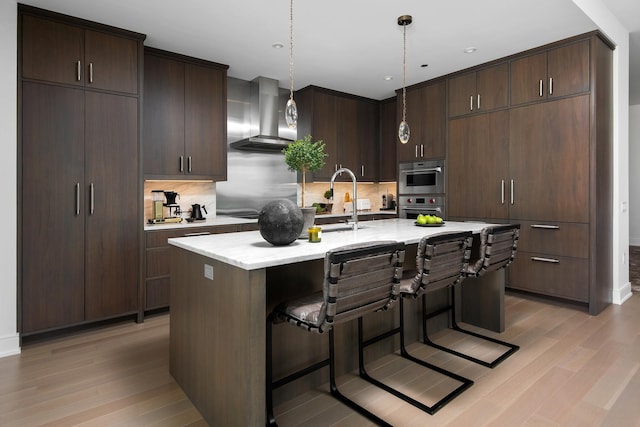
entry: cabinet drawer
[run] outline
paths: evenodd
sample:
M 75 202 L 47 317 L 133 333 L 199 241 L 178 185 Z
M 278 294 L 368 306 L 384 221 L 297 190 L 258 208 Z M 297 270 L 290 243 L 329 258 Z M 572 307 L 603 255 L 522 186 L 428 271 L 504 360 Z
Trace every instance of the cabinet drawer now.
M 589 224 L 579 223 L 546 222 L 518 221 L 521 225 L 518 249 L 527 252 L 537 252 L 549 255 L 564 256 L 582 258 L 588 258 L 589 254 Z
M 222 225 L 203 227 L 183 228 L 161 231 L 146 231 L 146 249 L 169 246 L 167 242 L 168 238 L 185 237 L 206 234 L 219 234 L 223 233 L 236 232 L 241 230 L 241 225 L 233 224 Z
M 581 302 L 587 302 L 589 294 L 589 261 L 584 259 L 556 256 L 545 254 L 526 252 L 519 250 L 515 261 L 508 269 L 508 287 L 551 296 L 559 297 Z
M 162 276 L 168 276 L 170 273 L 169 259 L 170 247 L 164 248 L 157 248 L 146 250 L 146 277 L 150 278 Z
M 145 310 L 160 308 L 169 306 L 170 294 L 170 277 L 146 280 L 146 293 Z

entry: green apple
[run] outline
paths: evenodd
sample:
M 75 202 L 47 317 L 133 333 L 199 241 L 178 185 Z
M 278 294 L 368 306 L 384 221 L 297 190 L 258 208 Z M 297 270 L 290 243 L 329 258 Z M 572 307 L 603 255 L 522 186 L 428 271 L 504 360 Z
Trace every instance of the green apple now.
M 416 219 L 416 223 L 421 225 L 426 224 L 428 220 L 427 216 L 420 214 L 419 214 Z

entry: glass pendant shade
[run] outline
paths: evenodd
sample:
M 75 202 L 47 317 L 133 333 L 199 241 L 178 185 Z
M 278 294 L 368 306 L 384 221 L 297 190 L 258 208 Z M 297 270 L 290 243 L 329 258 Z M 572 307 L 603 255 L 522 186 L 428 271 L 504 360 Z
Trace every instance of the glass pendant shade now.
M 398 134 L 399 139 L 402 144 L 406 144 L 409 140 L 410 138 L 410 128 L 407 122 L 403 120 L 399 125 Z
M 287 124 L 290 129 L 297 129 L 297 122 L 298 116 L 297 107 L 295 102 L 292 98 L 288 100 L 285 109 L 285 119 Z

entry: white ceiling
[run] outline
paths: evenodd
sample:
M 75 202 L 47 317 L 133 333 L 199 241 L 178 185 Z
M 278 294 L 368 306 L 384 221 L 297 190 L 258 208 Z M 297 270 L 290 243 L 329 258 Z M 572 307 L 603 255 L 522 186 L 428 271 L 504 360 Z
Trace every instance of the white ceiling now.
M 402 27 L 397 25 L 397 17 L 404 14 L 413 15 L 413 24 L 407 27 L 407 60 L 406 83 L 410 85 L 551 42 L 592 30 L 597 28 L 571 0 L 450 0 L 446 1 L 376 0 L 294 1 L 294 88 L 299 89 L 311 84 L 376 99 L 383 99 L 394 95 L 394 91 L 402 86 Z M 249 80 L 261 75 L 279 80 L 281 87 L 289 88 L 289 0 L 22 0 L 23 3 L 147 34 L 146 45 L 230 65 L 228 76 Z M 631 33 L 630 104 L 640 104 L 640 3 L 636 0 L 601 0 Z M 478 48 L 474 54 L 465 54 L 462 50 L 472 46 Z M 274 49 L 271 45 L 282 42 L 284 49 Z M 385 81 L 384 76 L 393 76 L 392 81 Z

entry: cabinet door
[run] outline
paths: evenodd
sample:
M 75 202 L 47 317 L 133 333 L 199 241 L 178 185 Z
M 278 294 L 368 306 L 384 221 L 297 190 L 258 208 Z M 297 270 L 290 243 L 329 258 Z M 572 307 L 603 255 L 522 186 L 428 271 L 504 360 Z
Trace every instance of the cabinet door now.
M 485 112 L 508 106 L 509 70 L 509 63 L 504 63 L 481 70 L 476 73 L 476 77 L 477 93 L 475 101 L 475 107 L 477 112 Z
M 325 166 L 314 173 L 314 179 L 330 179 L 338 164 L 337 143 L 336 101 L 334 96 L 315 89 L 312 94 L 312 109 L 313 113 L 312 126 L 312 133 L 313 141 L 322 140 L 325 144 L 325 148 L 328 155 L 325 159 Z M 300 138 L 306 135 L 299 135 Z
M 372 182 L 378 180 L 379 127 L 379 117 L 378 106 L 375 102 L 361 101 L 358 104 L 358 114 L 357 133 L 359 165 L 357 170 L 353 170 L 359 180 Z
M 529 56 L 512 61 L 510 67 L 510 79 L 511 83 L 510 92 L 512 106 L 541 100 L 543 98 L 546 85 L 547 73 L 547 54 L 544 52 L 539 54 Z M 543 86 L 541 92 L 540 83 L 541 81 Z
M 21 310 L 22 324 L 21 333 L 28 333 L 76 323 L 84 320 L 84 222 L 86 206 L 84 191 L 84 99 L 82 90 L 23 82 L 22 105 L 22 265 Z
M 337 140 L 338 148 L 338 166 L 348 168 L 358 177 L 360 174 L 360 167 L 358 131 L 358 101 L 351 98 L 336 96 L 336 118 L 338 126 Z M 352 181 L 345 174 L 338 179 Z
M 510 114 L 511 127 L 510 138 L 510 174 L 514 182 L 513 194 L 514 198 L 511 208 L 511 217 L 515 219 L 546 221 L 589 222 L 589 95 L 576 97 L 511 109 Z
M 453 77 L 448 80 L 449 106 L 449 117 L 453 117 L 473 113 L 475 106 L 475 98 L 477 94 L 476 87 L 476 73 L 472 72 L 464 75 Z
M 438 83 L 432 84 L 427 86 L 423 89 L 425 93 L 425 106 L 424 117 L 421 122 L 422 126 L 421 133 L 423 135 L 421 143 L 425 146 L 420 150 L 424 159 L 439 158 L 445 157 L 446 119 L 446 83 L 443 81 Z
M 380 144 L 379 167 L 379 181 L 394 181 L 398 180 L 397 171 L 396 148 L 400 143 L 397 134 L 397 103 L 394 97 L 393 99 L 381 102 L 380 107 Z
M 22 72 L 24 78 L 43 80 L 73 85 L 84 86 L 84 52 L 83 29 L 81 28 L 27 15 L 22 15 Z
M 585 40 L 579 42 L 553 49 L 548 52 L 548 98 L 559 97 L 573 94 L 577 94 L 589 91 L 590 85 L 589 78 L 590 74 L 589 69 L 590 60 L 589 49 L 589 41 Z
M 468 117 L 449 120 L 449 145 L 447 175 L 448 217 L 460 219 L 507 219 L 509 213 L 505 182 L 508 176 L 508 160 L 509 114 L 507 110 Z
M 138 41 L 133 39 L 90 30 L 85 30 L 85 81 L 87 87 L 136 94 L 138 93 Z
M 86 224 L 86 320 L 93 320 L 137 311 L 138 305 L 139 259 L 140 246 L 139 233 L 140 221 L 138 183 L 138 98 L 86 91 L 86 190 L 89 198 Z
M 185 130 L 184 105 L 184 63 L 155 55 L 145 54 L 144 85 L 143 143 L 144 173 L 146 177 L 174 176 L 178 177 L 182 175 L 180 158 L 184 159 L 184 134 Z
M 191 178 L 205 178 L 219 180 L 226 180 L 227 153 L 226 128 L 226 73 L 212 68 L 186 63 L 185 68 L 185 134 L 184 138 L 186 159 L 185 172 Z

